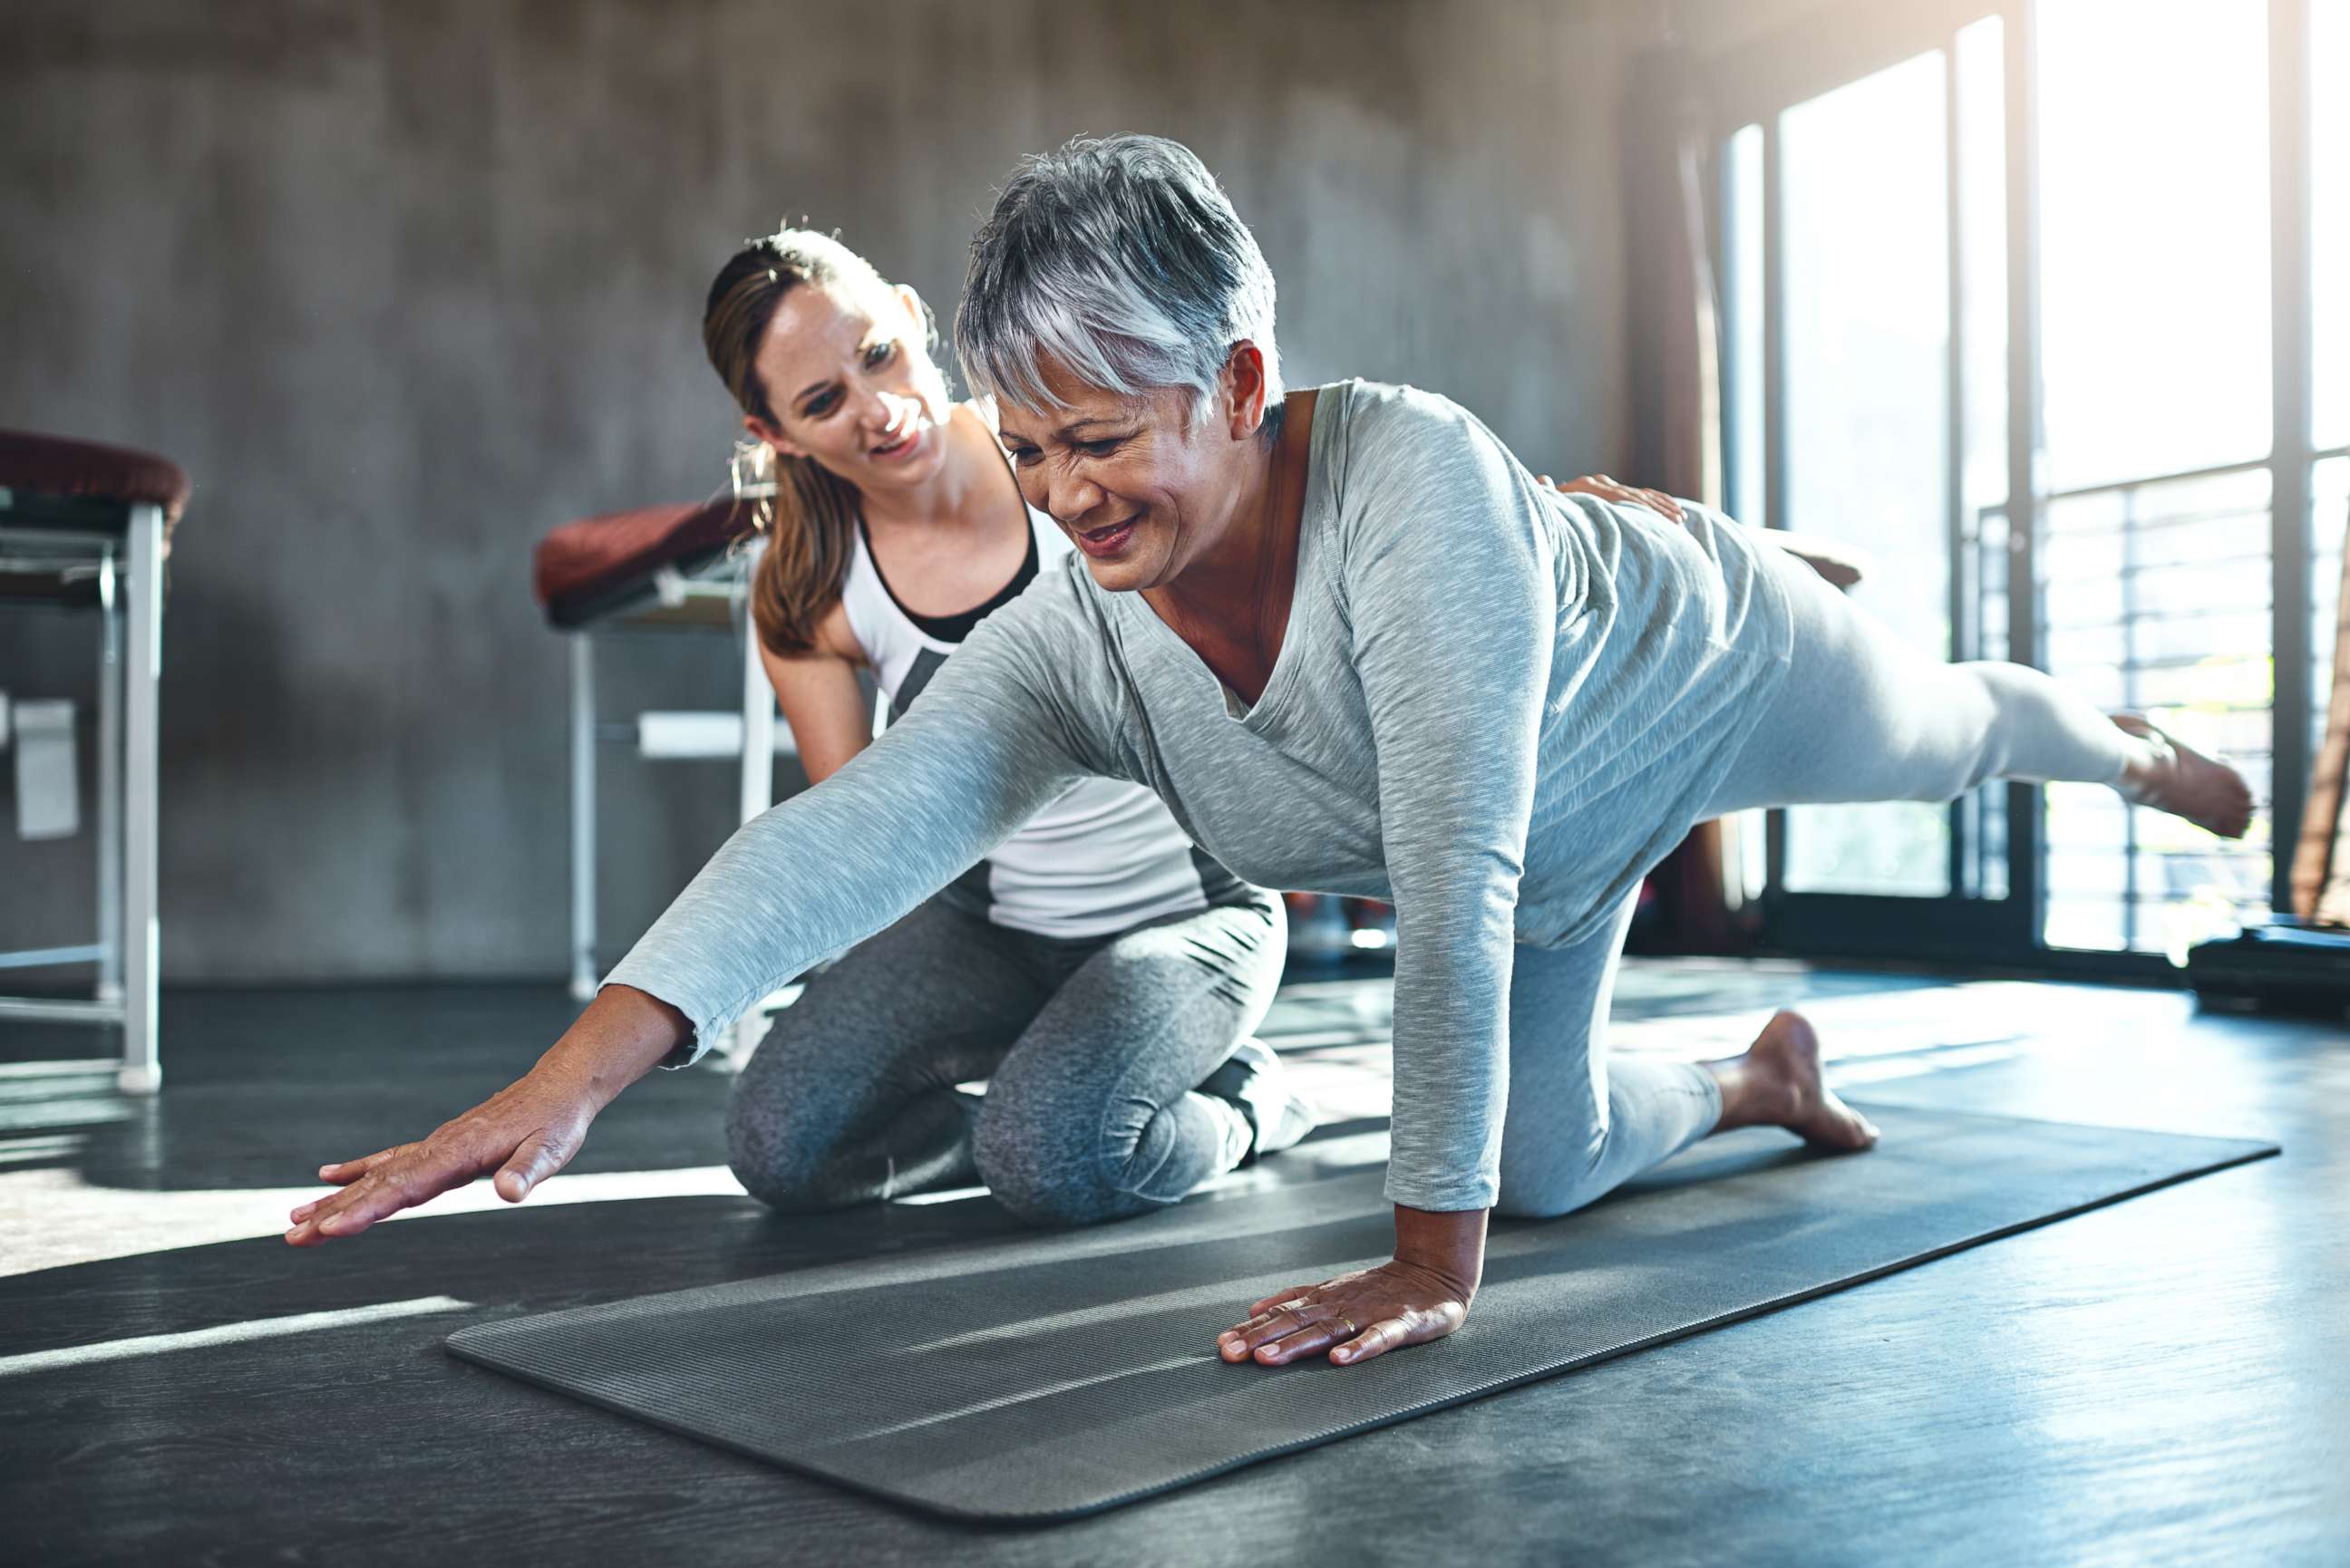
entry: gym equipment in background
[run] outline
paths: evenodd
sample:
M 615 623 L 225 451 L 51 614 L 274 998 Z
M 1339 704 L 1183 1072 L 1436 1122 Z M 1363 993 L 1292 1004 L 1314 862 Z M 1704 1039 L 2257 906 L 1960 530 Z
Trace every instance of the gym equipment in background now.
M 122 1059 L 117 1081 L 127 1094 L 152 1094 L 160 1087 L 157 879 L 159 691 L 165 566 L 172 538 L 191 488 L 178 465 L 149 453 L 41 434 L 0 431 L 0 608 L 95 614 L 98 623 L 96 868 L 98 927 L 94 942 L 0 953 L 0 970 L 95 966 L 92 997 L 0 996 L 0 1019 L 94 1023 L 122 1027 Z M 41 749 L 32 769 L 36 836 L 78 832 L 78 806 L 60 812 L 56 794 L 78 783 L 60 776 L 57 746 L 73 747 L 72 718 L 46 707 L 33 733 L 17 735 L 19 743 Z M 16 692 L 19 721 L 34 706 Z
M 592 1000 L 602 974 L 598 961 L 597 771 L 599 743 L 627 743 L 645 761 L 739 758 L 739 819 L 746 822 L 774 805 L 773 756 L 794 753 L 788 727 L 779 723 L 747 609 L 747 587 L 761 546 L 745 490 L 711 502 L 658 506 L 580 519 L 554 529 L 538 543 L 534 556 L 534 590 L 551 627 L 570 636 L 572 940 L 571 992 L 579 1001 Z M 596 693 L 596 647 L 636 633 L 731 634 L 742 644 L 740 702 L 733 711 L 647 711 L 628 723 L 598 721 Z M 747 1051 L 764 1029 L 764 1006 L 754 1010 L 738 1027 L 736 1047 Z

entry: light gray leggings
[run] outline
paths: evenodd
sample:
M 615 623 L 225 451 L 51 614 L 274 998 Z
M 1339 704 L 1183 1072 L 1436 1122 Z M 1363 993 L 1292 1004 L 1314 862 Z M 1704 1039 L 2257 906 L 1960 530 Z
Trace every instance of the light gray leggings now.
M 781 1014 L 733 1085 L 726 1120 L 731 1165 L 749 1192 L 779 1210 L 805 1212 L 981 1179 L 1013 1211 L 1037 1224 L 1082 1224 L 1162 1207 L 1237 1164 L 1250 1147 L 1250 1127 L 1232 1103 L 1193 1092 L 1264 1016 L 1285 957 L 1286 919 L 1276 898 L 1256 891 L 1247 901 L 1153 920 L 1101 940 L 1065 940 L 1013 930 L 935 898 L 844 956 Z M 957 1083 L 990 1079 L 983 1101 L 957 1091 Z
M 1795 642 L 1785 680 L 1704 811 L 1706 818 L 1763 806 L 1954 798 L 1992 778 L 2118 784 L 2129 762 L 2147 753 L 2093 706 L 2041 671 L 2006 663 L 1938 663 L 1907 648 L 1795 558 L 1773 550 L 1764 554 L 1794 605 Z M 1633 907 L 1628 901 L 1610 926 L 1575 947 L 1516 950 L 1511 996 L 1511 1072 L 1498 1210 L 1523 1217 L 1563 1214 L 1583 1206 L 1706 1136 L 1721 1118 L 1721 1098 L 1711 1075 L 1694 1064 L 1607 1058 L 1603 1037 L 1617 957 Z

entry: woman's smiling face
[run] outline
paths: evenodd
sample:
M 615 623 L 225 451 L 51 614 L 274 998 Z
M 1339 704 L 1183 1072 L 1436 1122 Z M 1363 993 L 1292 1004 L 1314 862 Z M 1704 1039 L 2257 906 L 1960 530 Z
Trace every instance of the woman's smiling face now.
M 1111 592 L 1162 587 L 1222 542 L 1232 524 L 1239 496 L 1248 490 L 1248 463 L 1263 457 L 1253 418 L 1236 421 L 1231 394 L 1232 372 L 1209 398 L 1206 419 L 1194 418 L 1195 399 L 1189 388 L 1159 388 L 1134 396 L 1080 384 L 1057 367 L 1047 365 L 1042 379 L 1064 407 L 1039 409 L 999 405 L 1000 434 L 1029 504 L 1050 514 L 1082 553 L 1096 582 Z
M 790 289 L 777 305 L 755 356 L 755 368 L 775 421 L 745 420 L 753 433 L 788 454 L 806 456 L 865 492 L 915 485 L 933 477 L 946 460 L 945 429 L 951 408 L 942 376 L 927 351 L 920 301 L 910 289 L 808 284 Z

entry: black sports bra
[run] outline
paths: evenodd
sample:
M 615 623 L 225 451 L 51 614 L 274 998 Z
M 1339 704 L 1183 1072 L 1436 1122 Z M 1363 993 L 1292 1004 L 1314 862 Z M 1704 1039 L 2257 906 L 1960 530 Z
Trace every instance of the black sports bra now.
M 875 575 L 897 608 L 926 636 L 941 642 L 958 644 L 966 639 L 981 620 L 1024 591 L 1038 574 L 1039 559 L 1034 518 L 1024 515 L 1023 520 L 1028 524 L 1028 545 L 1022 566 L 1002 589 L 975 608 L 946 616 L 927 616 L 910 609 L 889 586 L 871 549 L 869 535 L 865 535 L 868 556 L 873 562 Z M 860 534 L 865 534 L 864 524 L 859 521 Z

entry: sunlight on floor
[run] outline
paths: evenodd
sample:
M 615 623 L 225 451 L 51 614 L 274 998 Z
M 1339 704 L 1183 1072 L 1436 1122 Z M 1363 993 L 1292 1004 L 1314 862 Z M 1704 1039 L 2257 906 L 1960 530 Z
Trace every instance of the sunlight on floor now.
M 88 1182 L 72 1169 L 0 1172 L 0 1278 L 72 1264 L 284 1234 L 288 1210 L 331 1189 L 320 1187 L 229 1190 L 149 1191 L 105 1187 Z M 525 1201 L 528 1207 L 660 1198 L 743 1195 L 743 1188 L 726 1166 L 669 1170 L 564 1174 L 548 1180 Z M 385 1223 L 509 1208 L 485 1182 L 477 1182 Z M 53 1218 L 63 1211 L 74 1215 L 75 1229 L 60 1234 Z
M 415 1316 L 473 1310 L 475 1304 L 442 1294 L 397 1302 L 253 1320 L 182 1332 L 128 1337 L 0 1357 L 0 1378 L 137 1357 L 333 1329 Z

